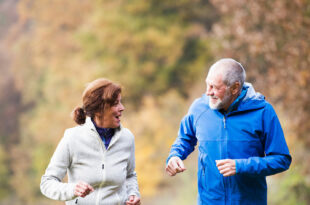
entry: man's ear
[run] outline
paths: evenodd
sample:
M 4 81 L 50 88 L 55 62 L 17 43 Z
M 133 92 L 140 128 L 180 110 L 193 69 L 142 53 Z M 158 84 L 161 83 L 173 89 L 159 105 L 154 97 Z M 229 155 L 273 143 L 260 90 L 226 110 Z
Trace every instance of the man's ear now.
M 238 94 L 239 90 L 240 90 L 240 86 L 241 86 L 239 82 L 235 82 L 231 87 L 230 85 L 231 93 L 234 95 Z

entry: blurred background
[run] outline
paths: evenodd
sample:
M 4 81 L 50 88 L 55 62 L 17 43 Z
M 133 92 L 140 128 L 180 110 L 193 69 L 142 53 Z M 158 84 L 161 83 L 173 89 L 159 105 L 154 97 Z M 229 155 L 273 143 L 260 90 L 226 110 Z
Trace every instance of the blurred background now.
M 38 205 L 65 204 L 47 199 L 41 195 L 39 188 L 40 179 L 48 164 L 51 156 L 65 129 L 75 125 L 69 116 L 74 107 L 81 104 L 81 95 L 86 83 L 103 76 L 119 83 L 123 86 L 123 103 L 126 108 L 122 123 L 134 133 L 136 141 L 136 168 L 142 196 L 142 205 L 195 205 L 197 195 L 196 180 L 197 153 L 193 153 L 184 163 L 189 170 L 171 179 L 164 172 L 166 158 L 170 147 L 176 137 L 180 121 L 194 98 L 200 97 L 205 90 L 204 80 L 211 64 L 222 57 L 230 57 L 242 62 L 247 72 L 247 80 L 272 103 L 279 116 L 293 159 L 289 171 L 268 178 L 269 190 L 268 200 L 270 205 L 310 205 L 310 64 L 310 0 L 302 0 L 229 1 L 221 0 L 76 0 L 66 1 L 60 0 L 0 0 L 0 183 L 0 205 Z

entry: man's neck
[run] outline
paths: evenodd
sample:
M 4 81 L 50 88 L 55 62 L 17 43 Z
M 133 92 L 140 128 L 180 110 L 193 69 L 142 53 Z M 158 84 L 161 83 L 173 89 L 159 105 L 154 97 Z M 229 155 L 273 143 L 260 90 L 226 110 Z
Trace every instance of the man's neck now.
M 228 106 L 226 106 L 223 108 L 224 112 L 227 112 L 231 104 L 237 99 L 240 94 L 240 92 L 234 96 L 232 96 L 232 97 L 227 105 Z

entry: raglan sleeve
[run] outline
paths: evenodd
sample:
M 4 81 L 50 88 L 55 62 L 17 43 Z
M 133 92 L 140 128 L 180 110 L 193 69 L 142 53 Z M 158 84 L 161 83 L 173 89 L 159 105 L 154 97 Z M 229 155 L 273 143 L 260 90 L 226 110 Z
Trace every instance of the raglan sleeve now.
M 265 149 L 265 157 L 251 157 L 247 159 L 236 159 L 236 172 L 238 173 L 253 174 L 266 176 L 275 174 L 284 171 L 288 169 L 290 165 L 292 160 L 284 135 L 280 122 L 273 107 L 268 103 L 267 104 L 264 111 L 263 118 L 263 128 L 262 139 L 263 145 Z
M 63 183 L 62 180 L 68 171 L 66 170 L 70 167 L 71 161 L 69 143 L 69 135 L 67 129 L 64 135 L 57 147 L 44 174 L 41 179 L 40 189 L 43 195 L 51 199 L 65 201 L 74 199 L 75 197 L 74 193 L 75 183 Z
M 168 157 L 166 161 L 167 164 L 169 160 L 172 157 L 178 157 L 182 160 L 186 159 L 189 154 L 193 152 L 197 143 L 196 133 L 194 123 L 194 115 L 189 110 L 189 113 L 182 119 L 178 133 L 178 136 L 174 142 L 172 146 Z
M 140 197 L 139 187 L 138 186 L 137 175 L 135 169 L 135 147 L 134 136 L 131 134 L 132 137 L 130 151 L 130 156 L 128 161 L 127 170 L 126 182 L 127 191 L 127 195 L 129 196 L 134 195 Z

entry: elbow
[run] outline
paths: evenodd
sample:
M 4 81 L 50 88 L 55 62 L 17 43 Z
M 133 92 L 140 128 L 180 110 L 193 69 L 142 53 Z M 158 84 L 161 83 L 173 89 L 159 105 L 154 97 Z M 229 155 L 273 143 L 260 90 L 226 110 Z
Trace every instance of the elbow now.
M 45 192 L 44 184 L 45 184 L 44 176 L 42 176 L 41 179 L 40 186 L 40 190 L 43 195 L 46 195 L 44 194 Z
M 43 195 L 47 197 L 48 197 L 47 194 L 47 188 L 46 177 L 44 176 L 42 176 L 40 186 L 40 190 Z
M 290 166 L 292 161 L 292 157 L 289 155 L 283 155 L 282 168 L 281 172 L 282 171 L 285 171 L 289 169 Z

